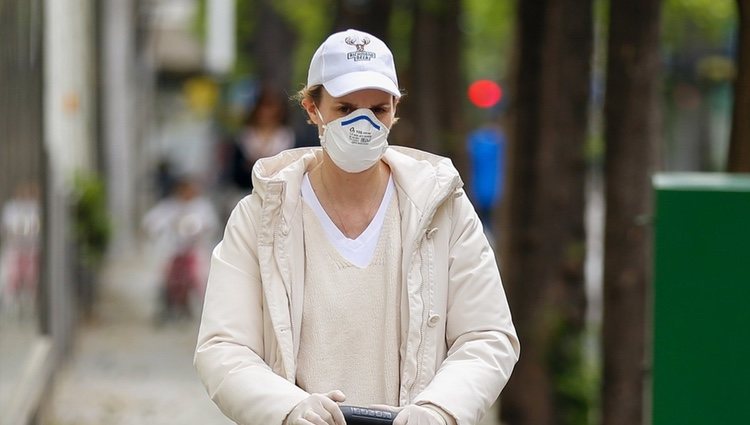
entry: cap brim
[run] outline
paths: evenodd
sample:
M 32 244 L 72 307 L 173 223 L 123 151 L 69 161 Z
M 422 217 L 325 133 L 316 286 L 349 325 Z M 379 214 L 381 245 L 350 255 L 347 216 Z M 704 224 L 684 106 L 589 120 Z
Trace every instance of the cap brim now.
M 380 73 L 372 71 L 360 71 L 342 75 L 322 84 L 332 97 L 340 97 L 359 90 L 368 89 L 376 89 L 384 91 L 398 97 L 402 96 L 396 84 L 388 77 Z

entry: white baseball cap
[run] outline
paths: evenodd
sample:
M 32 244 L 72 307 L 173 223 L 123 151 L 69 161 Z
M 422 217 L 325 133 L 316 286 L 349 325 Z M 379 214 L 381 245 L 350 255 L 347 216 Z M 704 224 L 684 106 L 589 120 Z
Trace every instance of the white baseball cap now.
M 307 83 L 308 88 L 317 85 L 322 84 L 332 97 L 340 97 L 355 91 L 366 89 L 378 89 L 389 93 L 397 97 L 401 96 L 398 85 L 393 56 L 388 47 L 379 38 L 364 32 L 350 29 L 330 35 L 317 50 L 312 59 L 309 69 Z

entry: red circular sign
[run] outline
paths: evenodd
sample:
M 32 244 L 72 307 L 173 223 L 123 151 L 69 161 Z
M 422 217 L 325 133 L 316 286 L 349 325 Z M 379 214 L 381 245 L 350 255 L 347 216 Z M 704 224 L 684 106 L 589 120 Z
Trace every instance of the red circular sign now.
M 477 80 L 470 85 L 468 89 L 468 97 L 471 102 L 478 107 L 483 108 L 489 108 L 497 104 L 500 100 L 502 96 L 502 91 L 500 86 L 492 80 Z

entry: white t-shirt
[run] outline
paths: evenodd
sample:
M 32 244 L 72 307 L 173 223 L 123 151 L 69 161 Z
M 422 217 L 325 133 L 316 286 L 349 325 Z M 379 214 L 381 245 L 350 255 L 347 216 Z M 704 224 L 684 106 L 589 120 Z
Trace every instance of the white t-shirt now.
M 366 229 L 355 239 L 348 238 L 334 223 L 322 207 L 311 185 L 308 173 L 305 173 L 301 190 L 303 199 L 314 212 L 324 229 L 327 238 L 343 257 L 358 267 L 363 268 L 368 266 L 372 259 L 386 215 L 386 211 L 395 190 L 395 185 L 390 175 L 384 196 L 374 217 Z

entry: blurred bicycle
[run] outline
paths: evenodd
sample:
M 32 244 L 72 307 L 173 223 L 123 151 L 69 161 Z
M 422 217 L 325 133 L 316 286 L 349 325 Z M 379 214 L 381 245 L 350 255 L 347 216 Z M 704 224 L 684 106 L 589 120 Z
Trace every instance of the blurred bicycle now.
M 162 272 L 156 318 L 157 324 L 176 319 L 186 319 L 192 317 L 194 300 L 202 300 L 206 275 L 206 264 L 210 245 L 213 241 L 218 224 L 216 212 L 210 201 L 201 195 L 198 186 L 192 179 L 185 178 L 178 180 L 173 194 L 156 204 L 144 217 L 143 226 L 150 238 L 156 243 L 157 249 L 165 258 L 165 265 Z

